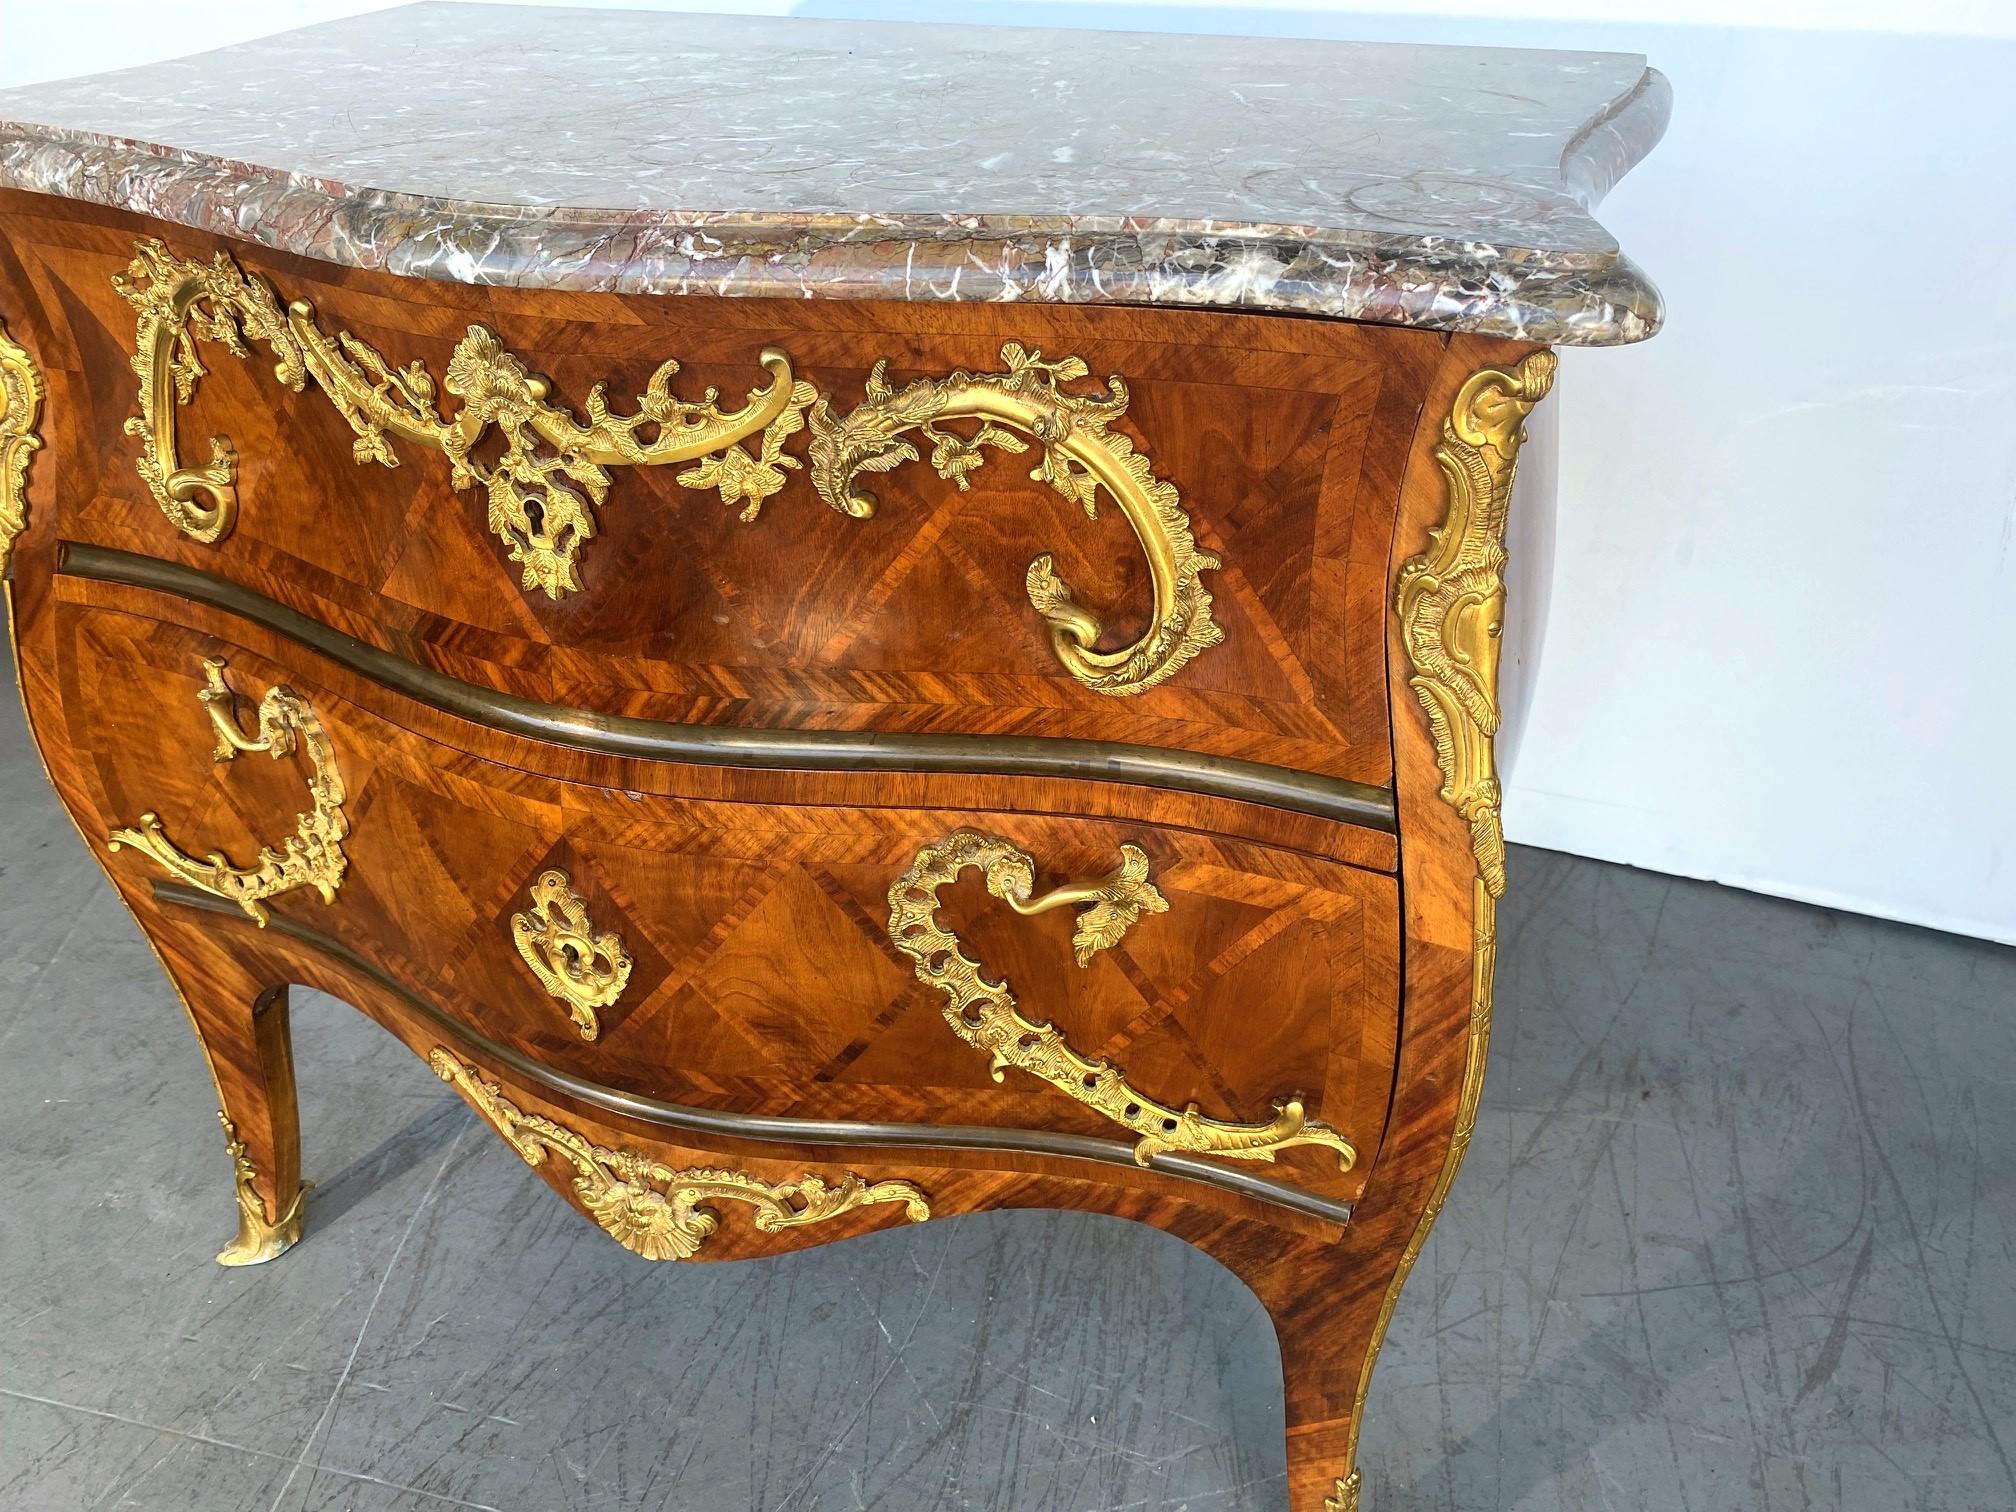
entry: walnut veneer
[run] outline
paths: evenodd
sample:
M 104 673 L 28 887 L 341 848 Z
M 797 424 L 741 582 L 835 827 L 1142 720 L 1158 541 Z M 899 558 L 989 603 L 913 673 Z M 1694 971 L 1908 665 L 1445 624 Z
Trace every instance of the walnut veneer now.
M 19 505 L 10 590 L 21 691 L 51 779 L 186 1003 L 217 1084 L 235 1163 L 241 1234 L 222 1259 L 268 1259 L 299 1238 L 303 1208 L 285 989 L 297 982 L 342 995 L 430 1060 L 558 1190 L 629 1247 L 654 1258 L 738 1259 L 980 1208 L 1083 1207 L 1154 1223 L 1217 1256 L 1260 1294 L 1282 1339 L 1293 1512 L 1355 1506 L 1358 1415 L 1385 1323 L 1473 1122 L 1489 1018 L 1493 899 L 1502 882 L 1491 751 L 1503 512 L 1521 422 L 1552 370 L 1532 345 L 1312 319 L 1166 310 L 588 295 L 420 283 L 261 251 L 108 209 L 0 193 L 0 505 Z M 546 434 L 514 464 L 504 450 L 527 395 L 591 429 L 600 404 L 628 416 L 654 390 L 725 413 L 768 391 L 792 417 L 676 465 L 586 460 Z M 179 313 L 192 359 L 142 424 L 144 295 L 166 275 L 131 263 L 152 236 L 175 267 L 207 266 L 252 302 L 225 322 L 218 294 Z M 346 415 L 320 370 L 287 371 L 288 302 L 405 418 L 389 429 Z M 1105 687 L 1070 660 L 1152 640 L 1166 596 L 1202 588 L 1184 646 Z M 226 467 L 236 515 L 202 540 L 203 491 L 144 473 L 165 413 L 180 468 Z M 895 413 L 958 375 L 1002 375 L 993 410 L 937 419 Z M 578 501 L 585 525 L 535 572 L 525 543 Z M 487 406 L 459 463 L 420 434 Z M 907 436 L 908 457 L 843 425 L 862 406 Z M 683 421 L 669 408 L 624 443 L 665 448 Z M 1082 409 L 1122 374 L 1125 415 Z M 876 492 L 874 513 L 849 512 L 839 478 Z M 1156 521 L 1117 507 L 1131 477 Z M 1030 565 L 1047 555 L 1068 603 Z M 1052 406 L 1017 432 L 1018 402 Z

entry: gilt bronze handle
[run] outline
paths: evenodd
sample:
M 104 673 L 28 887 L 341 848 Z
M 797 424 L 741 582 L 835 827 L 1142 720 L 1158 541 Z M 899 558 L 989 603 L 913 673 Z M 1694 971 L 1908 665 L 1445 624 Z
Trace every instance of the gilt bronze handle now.
M 989 1054 L 996 1082 L 1010 1066 L 1031 1073 L 1138 1135 L 1134 1158 L 1145 1167 L 1156 1153 L 1174 1151 L 1272 1162 L 1278 1149 L 1316 1144 L 1336 1151 L 1340 1169 L 1350 1171 L 1357 1157 L 1353 1145 L 1328 1125 L 1307 1119 L 1300 1098 L 1284 1098 L 1266 1123 L 1231 1123 L 1204 1116 L 1194 1103 L 1179 1111 L 1137 1091 L 1119 1067 L 1078 1054 L 1054 1025 L 1025 1018 L 1006 983 L 992 980 L 937 917 L 938 893 L 969 867 L 981 868 L 988 891 L 1023 916 L 1067 906 L 1080 907 L 1072 943 L 1078 964 L 1085 967 L 1098 952 L 1116 945 L 1144 914 L 1167 912 L 1168 902 L 1148 878 L 1149 857 L 1136 845 L 1121 845 L 1119 867 L 1101 878 L 1034 892 L 1034 858 L 1003 838 L 963 828 L 921 850 L 912 866 L 890 889 L 889 935 L 897 950 L 913 962 L 919 980 L 944 992 L 943 1017 L 960 1039 Z
M 812 483 L 829 507 L 861 519 L 876 509 L 876 498 L 860 486 L 861 474 L 887 471 L 920 455 L 905 433 L 915 432 L 931 444 L 931 467 L 963 491 L 984 459 L 983 448 L 1026 453 L 1030 436 L 1042 449 L 1031 478 L 1044 482 L 1096 519 L 1101 492 L 1121 508 L 1146 554 L 1153 591 L 1153 621 L 1141 638 L 1114 651 L 1096 649 L 1105 627 L 1077 601 L 1046 552 L 1027 567 L 1024 592 L 1049 627 L 1053 652 L 1073 677 L 1093 691 L 1120 696 L 1138 694 L 1169 678 L 1202 651 L 1222 641 L 1200 573 L 1221 566 L 1217 558 L 1199 549 L 1174 485 L 1158 478 L 1128 437 L 1110 428 L 1126 411 L 1130 396 L 1124 378 L 1114 375 L 1105 396 L 1065 393 L 1058 384 L 1086 376 L 1087 364 L 1075 356 L 1047 362 L 1038 352 L 1011 341 L 1000 350 L 1008 371 L 989 375 L 957 371 L 943 379 L 919 379 L 895 390 L 886 377 L 887 361 L 877 361 L 868 379 L 864 402 L 841 418 L 823 395 L 810 410 Z M 946 429 L 947 422 L 979 420 L 970 435 Z
M 181 881 L 236 903 L 263 928 L 269 916 L 261 900 L 304 886 L 313 887 L 325 902 L 333 902 L 347 864 L 340 845 L 350 828 L 342 808 L 347 796 L 329 740 L 317 715 L 297 693 L 282 684 L 269 689 L 257 707 L 257 735 L 245 735 L 232 709 L 237 696 L 224 680 L 225 661 L 214 657 L 204 661 L 205 687 L 197 694 L 209 717 L 215 741 L 213 759 L 228 762 L 241 753 L 264 753 L 278 760 L 302 751 L 308 757 L 311 808 L 298 816 L 296 833 L 276 848 L 264 848 L 253 867 L 237 867 L 216 851 L 199 861 L 169 841 L 157 813 L 144 812 L 133 827 L 114 830 L 107 840 L 110 850 L 131 846 L 144 852 Z

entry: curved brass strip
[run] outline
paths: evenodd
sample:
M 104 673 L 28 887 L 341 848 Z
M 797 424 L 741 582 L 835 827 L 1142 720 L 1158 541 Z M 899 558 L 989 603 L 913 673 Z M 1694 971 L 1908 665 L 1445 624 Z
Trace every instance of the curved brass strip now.
M 784 1183 L 770 1183 L 744 1172 L 726 1169 L 673 1169 L 630 1148 L 608 1149 L 543 1116 L 525 1114 L 475 1068 L 439 1046 L 429 1054 L 429 1065 L 442 1080 L 456 1086 L 532 1167 L 540 1166 L 550 1151 L 574 1167 L 574 1191 L 598 1223 L 625 1248 L 650 1260 L 690 1259 L 718 1228 L 718 1217 L 702 1204 L 730 1200 L 753 1207 L 755 1227 L 766 1234 L 826 1222 L 865 1206 L 900 1202 L 912 1223 L 930 1218 L 929 1202 L 921 1190 L 907 1181 L 893 1180 L 870 1184 L 850 1172 L 835 1186 L 812 1174 Z
M 745 729 L 677 724 L 548 704 L 465 683 L 358 641 L 247 588 L 175 563 L 103 547 L 66 543 L 58 550 L 57 574 L 150 589 L 216 608 L 267 628 L 384 687 L 457 717 L 517 735 L 599 753 L 655 760 L 793 770 L 947 772 L 989 775 L 1041 775 L 1163 788 L 1272 806 L 1391 833 L 1395 826 L 1391 790 L 1228 757 L 1119 743 L 1044 737 L 932 735 L 856 731 Z
M 1163 913 L 1169 904 L 1148 880 L 1148 857 L 1136 846 L 1122 845 L 1120 867 L 1104 878 L 1033 895 L 1034 859 L 1003 838 L 964 828 L 921 850 L 911 868 L 889 889 L 891 942 L 914 963 L 918 979 L 946 994 L 943 1016 L 960 1039 L 989 1053 L 996 1082 L 1010 1065 L 1029 1072 L 1139 1135 L 1134 1159 L 1145 1167 L 1157 1153 L 1174 1150 L 1271 1163 L 1280 1148 L 1316 1144 L 1336 1151 L 1340 1169 L 1348 1172 L 1357 1160 L 1354 1146 L 1330 1126 L 1307 1119 L 1299 1097 L 1280 1101 L 1275 1118 L 1266 1124 L 1235 1124 L 1204 1117 L 1193 1103 L 1180 1112 L 1134 1090 L 1118 1067 L 1079 1055 L 1053 1024 L 1026 1019 L 1005 983 L 992 982 L 937 918 L 938 894 L 969 867 L 980 867 L 990 893 L 1021 914 L 1033 916 L 1064 905 L 1088 905 L 1075 923 L 1073 950 L 1081 968 L 1099 951 L 1117 943 L 1144 912 Z
M 1402 638 L 1415 674 L 1410 681 L 1426 712 L 1445 784 L 1440 794 L 1468 824 L 1476 873 L 1473 885 L 1473 969 L 1463 1077 L 1450 1144 L 1427 1203 L 1383 1298 L 1356 1390 L 1347 1455 L 1348 1474 L 1327 1506 L 1330 1512 L 1357 1512 L 1359 1481 L 1355 1452 L 1372 1376 L 1398 1297 L 1446 1201 L 1474 1131 L 1484 1080 L 1493 1010 L 1497 900 L 1505 890 L 1504 847 L 1491 739 L 1498 728 L 1497 671 L 1504 596 L 1504 532 L 1525 418 L 1550 389 L 1558 363 L 1551 352 L 1529 354 L 1516 372 L 1484 366 L 1459 388 L 1435 453 L 1448 485 L 1449 510 L 1426 552 L 1409 559 L 1400 570 L 1396 591 Z
M 9 568 L 14 544 L 27 525 L 26 472 L 31 455 L 43 444 L 35 429 L 46 388 L 42 376 L 27 350 L 9 338 L 4 323 L 0 323 L 0 575 Z
M 589 920 L 585 901 L 575 892 L 567 872 L 550 868 L 535 879 L 529 891 L 533 908 L 511 915 L 512 938 L 522 959 L 548 993 L 565 1006 L 582 1040 L 594 1041 L 600 1034 L 597 1010 L 617 1003 L 629 980 L 634 964 L 618 933 L 596 933 Z
M 341 942 L 283 913 L 272 918 L 271 931 L 328 959 L 394 997 L 443 1037 L 472 1048 L 485 1062 L 504 1067 L 521 1080 L 551 1088 L 569 1099 L 627 1118 L 691 1134 L 791 1145 L 815 1144 L 982 1151 L 1007 1156 L 1034 1155 L 1130 1167 L 1134 1164 L 1131 1147 L 1120 1141 L 1048 1130 L 993 1126 L 851 1121 L 734 1113 L 670 1103 L 592 1081 L 535 1060 L 453 1018 Z M 1181 1154 L 1161 1154 L 1152 1163 L 1157 1173 L 1231 1192 L 1339 1226 L 1350 1221 L 1351 1205 L 1310 1193 L 1280 1181 Z M 156 902 L 239 919 L 239 912 L 217 896 L 176 882 L 156 881 L 152 889 Z
M 270 917 L 261 900 L 303 886 L 313 886 L 325 902 L 333 902 L 347 863 L 340 846 L 350 827 L 342 809 L 347 795 L 327 736 L 316 714 L 299 695 L 283 685 L 272 687 L 258 705 L 257 737 L 245 737 L 232 710 L 235 695 L 223 679 L 225 661 L 211 657 L 205 661 L 206 687 L 197 694 L 210 718 L 215 736 L 214 759 L 226 762 L 242 752 L 262 752 L 278 759 L 294 754 L 298 746 L 309 756 L 311 809 L 297 817 L 297 831 L 279 850 L 265 848 L 252 868 L 235 867 L 219 852 L 199 860 L 178 849 L 166 836 L 157 813 L 143 813 L 134 827 L 114 830 L 108 838 L 108 849 L 135 846 L 183 881 L 235 902 L 262 927 Z
M 237 1236 L 215 1257 L 220 1264 L 233 1267 L 261 1264 L 279 1257 L 300 1240 L 305 1218 L 304 1205 L 309 1185 L 302 1183 L 288 1209 L 277 1221 L 269 1219 L 266 1205 L 256 1189 L 257 1171 L 229 1116 L 221 1110 L 217 1113 L 227 1139 L 227 1152 L 233 1162 L 236 1205 L 239 1217 Z
M 311 377 L 356 432 L 355 459 L 397 467 L 393 438 L 445 454 L 455 487 L 485 486 L 490 526 L 523 569 L 523 585 L 556 597 L 579 588 L 579 550 L 597 531 L 594 508 L 605 500 L 612 465 L 698 464 L 676 478 L 687 489 L 715 489 L 749 521 L 799 462 L 782 452 L 815 397 L 811 385 L 794 380 L 786 354 L 766 347 L 758 358 L 771 379 L 738 409 L 723 412 L 712 388 L 698 401 L 680 400 L 669 387 L 680 366 L 669 359 L 652 375 L 633 415 L 615 414 L 600 383 L 587 396 L 588 424 L 548 402 L 551 389 L 483 325 L 471 325 L 451 356 L 441 388 L 462 402 L 451 416 L 440 411 L 436 380 L 417 362 L 397 368 L 348 331 L 331 338 L 318 327 L 312 305 L 296 300 L 282 309 L 272 285 L 219 250 L 208 264 L 176 258 L 157 238 L 136 242 L 136 258 L 113 283 L 137 312 L 135 370 L 141 379 L 140 414 L 126 428 L 143 440 L 138 472 L 171 522 L 198 541 L 216 543 L 231 532 L 236 514 L 236 456 L 227 437 L 213 437 L 210 464 L 185 469 L 177 458 L 175 410 L 190 402 L 204 371 L 195 338 L 219 342 L 246 358 L 255 339 L 273 349 L 278 380 L 299 392 Z M 503 443 L 494 461 L 476 451 L 493 427 Z M 760 448 L 753 458 L 739 443 L 761 433 Z
M 943 379 L 919 379 L 896 391 L 887 380 L 887 359 L 874 364 L 863 403 L 841 418 L 823 395 L 812 408 L 809 455 L 815 488 L 832 508 L 861 519 L 873 513 L 877 500 L 859 486 L 861 474 L 886 471 L 920 454 L 903 435 L 914 430 L 932 443 L 931 466 L 964 492 L 987 447 L 1015 453 L 1029 449 L 1018 430 L 1042 445 L 1041 461 L 1030 475 L 1077 503 L 1095 520 L 1101 488 L 1121 508 L 1146 554 L 1153 591 L 1153 621 L 1147 633 L 1132 644 L 1111 652 L 1095 649 L 1104 626 L 1077 603 L 1048 552 L 1030 562 L 1024 588 L 1033 607 L 1049 624 L 1053 651 L 1073 677 L 1096 692 L 1125 696 L 1139 693 L 1167 679 L 1203 650 L 1222 642 L 1224 631 L 1211 618 L 1211 595 L 1202 587 L 1201 572 L 1221 565 L 1216 557 L 1199 550 L 1174 486 L 1156 477 L 1128 437 L 1109 428 L 1126 412 L 1130 395 L 1124 379 L 1114 374 L 1105 397 L 1061 392 L 1058 383 L 1085 377 L 1089 368 L 1076 356 L 1053 362 L 1011 341 L 1000 349 L 1006 373 L 975 374 L 960 370 Z M 979 420 L 970 437 L 942 429 L 946 421 Z

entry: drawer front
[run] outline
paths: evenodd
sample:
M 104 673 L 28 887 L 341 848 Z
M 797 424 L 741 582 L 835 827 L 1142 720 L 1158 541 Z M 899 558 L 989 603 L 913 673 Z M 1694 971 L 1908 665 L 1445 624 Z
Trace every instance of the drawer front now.
M 758 803 L 615 791 L 491 762 L 422 737 L 363 704 L 344 674 L 302 657 L 275 661 L 211 633 L 109 609 L 59 602 L 55 622 L 62 713 L 105 829 L 122 831 L 115 876 L 207 886 L 252 920 L 267 913 L 307 926 L 482 1034 L 558 1071 L 681 1105 L 781 1117 L 1026 1129 L 1125 1141 L 1142 1160 L 1160 1151 L 1254 1169 L 1335 1201 L 1356 1196 L 1376 1155 L 1392 1084 L 1399 983 L 1397 883 L 1390 877 L 1289 850 L 1144 823 L 1010 809 Z
M 172 558 L 252 587 L 425 665 L 527 697 L 661 719 L 745 727 L 1060 736 L 1221 754 L 1381 786 L 1391 779 L 1381 615 L 1399 470 L 1440 340 L 1420 331 L 1179 311 L 544 295 L 392 279 L 228 245 L 133 217 L 7 195 L 4 274 L 62 297 L 9 293 L 9 308 L 45 310 L 54 328 L 37 336 L 45 365 L 83 374 L 77 398 L 51 414 L 51 445 L 91 474 L 70 485 L 64 536 Z

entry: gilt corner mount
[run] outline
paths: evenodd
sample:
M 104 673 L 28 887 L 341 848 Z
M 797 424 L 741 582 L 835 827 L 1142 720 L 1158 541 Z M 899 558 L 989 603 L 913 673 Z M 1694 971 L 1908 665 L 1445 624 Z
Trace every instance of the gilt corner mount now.
M 14 545 L 27 524 L 26 475 L 30 457 L 43 443 L 35 430 L 45 389 L 44 382 L 29 352 L 10 337 L 4 324 L 0 324 L 0 574 L 8 569 Z
M 1447 510 L 1426 551 L 1405 561 L 1397 578 L 1395 605 L 1414 690 L 1425 712 L 1444 784 L 1439 793 L 1467 825 L 1473 866 L 1470 1001 L 1462 1075 L 1450 1140 L 1430 1194 L 1388 1285 L 1361 1368 L 1353 1405 L 1347 1463 L 1352 1467 L 1325 1505 L 1327 1512 L 1358 1512 L 1361 1480 L 1355 1454 L 1371 1380 L 1399 1294 L 1446 1201 L 1476 1127 L 1494 1009 L 1497 901 L 1505 889 L 1505 849 L 1493 747 L 1500 720 L 1497 685 L 1504 602 L 1505 531 L 1525 419 L 1551 388 L 1558 360 L 1545 350 L 1528 354 L 1514 371 L 1485 365 L 1463 381 L 1451 404 L 1434 455 L 1445 477 Z
M 1464 381 L 1452 404 L 1434 455 L 1447 483 L 1448 512 L 1426 551 L 1408 560 L 1400 570 L 1394 599 L 1415 690 L 1426 713 L 1444 783 L 1440 795 L 1467 823 L 1479 875 L 1492 898 L 1503 896 L 1505 853 L 1493 742 L 1501 720 L 1497 692 L 1499 649 L 1504 607 L 1505 527 L 1525 419 L 1550 389 L 1558 362 L 1551 351 L 1527 355 L 1516 371 L 1484 366 Z

